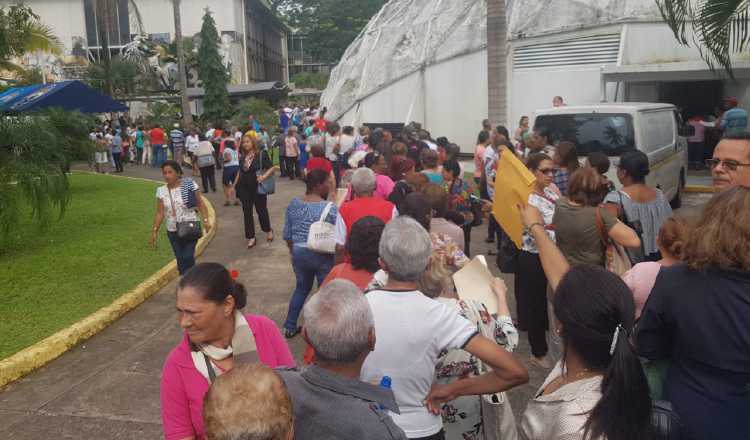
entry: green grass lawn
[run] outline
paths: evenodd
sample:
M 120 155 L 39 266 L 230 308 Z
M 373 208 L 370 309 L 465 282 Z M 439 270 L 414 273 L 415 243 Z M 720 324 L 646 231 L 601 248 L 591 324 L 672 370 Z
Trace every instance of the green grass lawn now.
M 48 336 L 110 303 L 121 294 L 133 288 L 172 259 L 173 255 L 163 227 L 156 252 L 147 246 L 154 214 L 156 183 L 100 175 L 74 174 L 70 177 L 71 201 L 64 217 L 43 232 L 29 222 L 13 232 L 5 242 L 0 243 L 0 360 Z

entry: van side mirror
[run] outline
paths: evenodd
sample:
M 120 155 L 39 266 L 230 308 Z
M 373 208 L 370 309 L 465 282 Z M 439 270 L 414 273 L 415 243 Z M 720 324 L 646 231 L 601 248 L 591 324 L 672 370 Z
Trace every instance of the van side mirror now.
M 691 125 L 687 124 L 686 125 L 682 125 L 678 130 L 678 134 L 683 137 L 691 137 L 695 135 L 695 127 Z

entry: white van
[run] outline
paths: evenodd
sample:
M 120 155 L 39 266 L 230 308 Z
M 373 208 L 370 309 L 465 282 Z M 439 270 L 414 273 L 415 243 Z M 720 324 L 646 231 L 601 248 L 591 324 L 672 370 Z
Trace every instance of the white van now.
M 536 111 L 533 115 L 532 127 L 546 129 L 549 135 L 549 141 L 553 145 L 562 141 L 571 141 L 575 143 L 580 160 L 585 162 L 585 158 L 590 152 L 599 151 L 607 154 L 610 158 L 612 165 L 607 177 L 619 187 L 616 170 L 620 155 L 631 150 L 640 150 L 648 156 L 651 171 L 647 178 L 647 184 L 660 188 L 676 209 L 681 203 L 681 196 L 685 185 L 688 162 L 686 132 L 680 129 L 680 120 L 675 107 L 670 104 L 642 103 L 603 103 L 584 106 L 560 107 Z

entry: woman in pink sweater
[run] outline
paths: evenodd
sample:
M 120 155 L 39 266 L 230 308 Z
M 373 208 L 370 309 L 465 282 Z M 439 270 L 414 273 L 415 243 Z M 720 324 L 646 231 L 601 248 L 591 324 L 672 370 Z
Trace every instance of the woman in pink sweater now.
M 621 276 L 634 295 L 636 310 L 636 320 L 640 317 L 641 312 L 654 286 L 657 277 L 662 267 L 669 267 L 681 262 L 683 246 L 688 227 L 684 221 L 675 217 L 669 217 L 662 225 L 657 236 L 657 243 L 662 259 L 656 262 L 646 262 L 638 263 Z
M 239 363 L 260 362 L 271 367 L 293 367 L 295 363 L 288 346 L 273 321 L 263 316 L 244 314 L 239 311 L 246 305 L 246 292 L 244 286 L 234 280 L 236 273 L 230 274 L 222 265 L 215 263 L 203 263 L 195 266 L 183 276 L 178 285 L 177 294 L 177 306 L 180 326 L 186 331 L 182 341 L 171 351 L 164 365 L 161 382 L 161 410 L 165 440 L 204 439 L 203 398 L 213 380 Z

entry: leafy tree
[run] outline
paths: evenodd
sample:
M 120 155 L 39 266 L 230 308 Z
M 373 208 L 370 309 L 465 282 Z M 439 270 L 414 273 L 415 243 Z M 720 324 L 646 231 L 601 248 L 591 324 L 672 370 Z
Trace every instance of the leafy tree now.
M 109 74 L 109 78 L 114 96 L 133 95 L 141 91 L 145 79 L 142 71 L 142 67 L 138 62 L 120 57 L 114 57 L 109 64 L 109 72 L 107 72 L 104 61 L 96 61 L 89 64 L 87 68 L 86 77 L 86 81 L 88 85 L 103 92 L 105 91 L 106 75 Z
M 41 68 L 28 68 L 20 71 L 16 73 L 14 81 L 12 81 L 12 87 L 21 87 L 35 84 L 39 84 L 43 82 L 43 74 Z
M 114 87 L 112 73 L 112 54 L 110 48 L 110 38 L 117 27 L 117 12 L 119 7 L 118 0 L 93 0 L 92 5 L 96 16 L 97 32 L 97 37 L 100 48 L 98 52 L 98 59 L 101 63 L 104 72 L 103 79 L 103 92 L 108 95 L 112 96 L 114 92 Z M 144 34 L 143 21 L 138 7 L 134 0 L 128 0 L 127 8 L 130 13 L 130 20 L 138 34 Z
M 172 103 L 162 102 L 152 102 L 147 105 L 149 115 L 146 119 L 146 122 L 151 125 L 157 124 L 165 129 L 171 128 L 176 123 L 180 122 L 180 106 Z
M 329 79 L 329 75 L 321 73 L 314 73 L 305 72 L 294 75 L 291 79 L 290 82 L 294 83 L 295 87 L 302 88 L 311 88 L 321 90 L 325 89 L 327 85 Z
M 49 27 L 38 21 L 38 17 L 30 8 L 23 6 L 11 6 L 6 9 L 0 7 L 0 69 L 23 73 L 24 68 L 9 60 L 25 53 L 39 50 L 59 54 L 62 46 L 59 40 L 54 34 Z
M 87 137 L 89 118 L 80 113 L 60 110 L 46 110 L 35 115 L 22 117 L 0 117 L 0 191 L 0 238 L 6 237 L 13 227 L 17 225 L 26 211 L 26 207 L 31 206 L 31 218 L 42 227 L 46 227 L 51 221 L 56 210 L 62 217 L 69 199 L 68 182 L 65 173 L 71 160 L 88 157 L 93 151 L 94 146 Z
M 292 26 L 308 36 L 305 42 L 305 50 L 317 60 L 324 62 L 338 62 L 348 46 L 359 34 L 369 21 L 381 8 L 388 0 L 273 0 L 272 9 Z
M 198 53 L 198 69 L 205 93 L 203 100 L 203 119 L 219 121 L 229 116 L 230 108 L 227 86 L 229 77 L 218 51 L 220 40 L 215 24 L 210 12 L 206 11 L 200 33 L 200 43 Z
M 250 114 L 268 130 L 278 125 L 278 117 L 273 108 L 267 101 L 259 98 L 249 98 L 240 101 L 236 107 L 236 112 L 232 119 L 232 125 L 239 127 L 244 127 L 248 125 L 249 118 Z
M 690 39 L 697 46 L 709 67 L 714 70 L 717 64 L 733 77 L 731 55 L 743 52 L 750 46 L 750 3 L 746 0 L 702 0 L 698 2 L 694 0 L 656 0 L 662 16 L 673 32 L 679 43 L 683 45 L 690 45 Z

